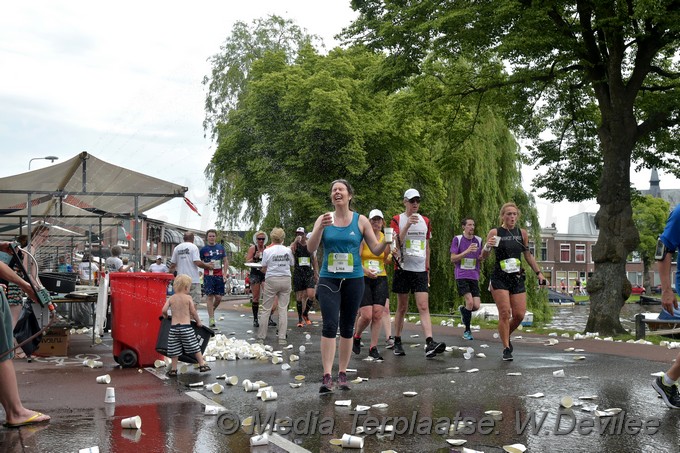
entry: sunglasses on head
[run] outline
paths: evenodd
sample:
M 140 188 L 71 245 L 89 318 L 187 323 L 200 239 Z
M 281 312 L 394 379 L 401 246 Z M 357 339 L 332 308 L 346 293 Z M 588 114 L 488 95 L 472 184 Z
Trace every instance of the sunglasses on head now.
M 415 197 L 409 200 L 408 201 L 413 204 L 414 203 L 420 203 L 421 201 L 419 197 Z

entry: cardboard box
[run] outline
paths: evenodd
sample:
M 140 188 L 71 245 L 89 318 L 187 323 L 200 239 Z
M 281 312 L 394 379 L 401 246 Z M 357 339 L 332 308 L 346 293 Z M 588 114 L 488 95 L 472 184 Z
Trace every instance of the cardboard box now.
M 34 355 L 39 356 L 68 356 L 69 330 L 67 327 L 53 327 L 48 330 L 47 334 L 43 335 L 41 342 L 37 351 L 35 351 Z

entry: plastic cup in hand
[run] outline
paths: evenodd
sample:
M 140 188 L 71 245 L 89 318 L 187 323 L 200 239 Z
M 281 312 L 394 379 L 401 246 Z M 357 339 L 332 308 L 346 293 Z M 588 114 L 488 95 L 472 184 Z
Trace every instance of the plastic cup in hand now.
M 364 438 L 357 436 L 353 436 L 349 434 L 343 434 L 341 441 L 342 441 L 341 445 L 343 448 L 347 448 L 362 449 L 364 445 Z
M 385 229 L 384 227 L 384 232 L 385 242 L 388 243 L 392 243 L 393 241 L 393 228 L 387 227 Z
M 104 384 L 108 384 L 111 382 L 111 378 L 110 375 L 106 374 L 106 375 L 99 376 L 96 378 L 96 382 L 99 383 Z
M 115 403 L 115 388 L 113 387 L 107 387 L 105 397 L 105 403 Z
M 126 418 L 121 421 L 121 424 L 122 428 L 127 429 L 140 429 L 142 425 L 142 421 L 141 417 L 137 416 L 132 417 Z
M 498 246 L 500 242 L 500 237 L 498 236 L 493 236 L 494 243 L 493 243 L 492 247 L 498 247 Z

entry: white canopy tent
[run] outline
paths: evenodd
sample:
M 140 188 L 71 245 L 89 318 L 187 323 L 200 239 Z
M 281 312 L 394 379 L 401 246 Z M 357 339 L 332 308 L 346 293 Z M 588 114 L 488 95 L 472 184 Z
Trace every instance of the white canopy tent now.
M 96 228 L 101 232 L 109 228 L 118 227 L 122 219 L 138 219 L 141 213 L 157 206 L 175 197 L 183 197 L 189 188 L 108 163 L 86 152 L 82 152 L 70 159 L 52 166 L 0 179 L 0 239 L 10 239 L 19 234 L 30 234 L 31 224 L 37 220 L 80 233 L 84 236 Z M 131 233 L 136 245 L 140 243 L 138 222 L 134 222 L 134 229 Z M 133 254 L 141 260 L 141 251 L 136 249 Z

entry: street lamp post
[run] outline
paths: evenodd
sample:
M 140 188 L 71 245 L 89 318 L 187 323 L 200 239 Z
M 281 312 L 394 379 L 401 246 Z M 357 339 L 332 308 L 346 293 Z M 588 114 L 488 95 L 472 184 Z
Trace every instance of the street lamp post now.
M 60 159 L 56 156 L 47 156 L 45 157 L 33 158 L 29 160 L 29 164 L 28 168 L 30 171 L 31 167 L 31 162 L 35 160 L 49 160 L 53 163 L 54 161 Z

